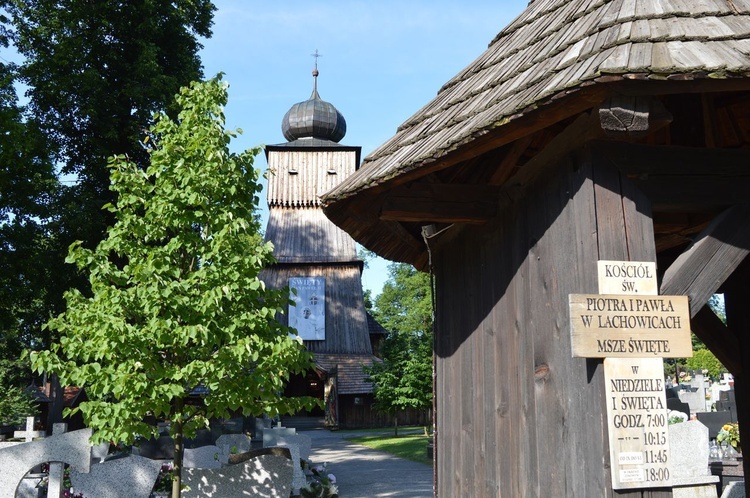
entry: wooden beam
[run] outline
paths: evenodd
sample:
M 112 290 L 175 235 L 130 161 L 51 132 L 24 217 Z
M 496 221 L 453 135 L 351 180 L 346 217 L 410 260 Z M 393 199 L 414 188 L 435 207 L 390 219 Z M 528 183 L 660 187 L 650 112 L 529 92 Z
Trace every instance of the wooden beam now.
M 674 262 L 666 271 L 660 289 L 660 294 L 669 295 L 688 295 L 691 303 L 691 315 L 694 316 L 742 262 L 750 251 L 750 204 L 745 203 L 729 208 L 716 217 L 697 238 Z
M 482 223 L 496 216 L 498 209 L 498 196 L 499 188 L 486 185 L 475 185 L 420 183 L 393 189 L 384 200 L 380 216 L 381 220 L 405 222 L 436 223 L 467 223 L 471 224 Z
M 603 156 L 624 173 L 630 176 L 643 179 L 656 175 L 674 176 L 687 175 L 727 176 L 750 176 L 750 149 L 709 149 L 698 147 L 642 145 L 618 141 L 596 140 L 589 144 L 592 150 Z
M 491 177 L 488 182 L 491 185 L 502 185 L 513 173 L 520 158 L 532 142 L 533 135 L 528 135 L 517 140 L 511 144 L 509 150 L 500 163 Z
M 711 175 L 700 175 L 696 176 L 683 176 L 669 177 L 661 176 L 644 179 L 633 179 L 633 183 L 651 200 L 653 210 L 662 212 L 697 213 L 708 211 L 717 211 L 728 206 L 747 201 L 750 190 L 750 176 L 734 177 L 722 177 Z
M 739 342 L 736 335 L 725 325 L 706 304 L 695 315 L 691 321 L 691 328 L 693 332 L 714 354 L 731 373 L 736 376 L 742 374 L 742 361 Z
M 600 126 L 599 118 L 596 112 L 580 114 L 573 122 L 554 138 L 538 153 L 534 157 L 521 167 L 517 174 L 510 178 L 503 187 L 501 195 L 506 198 L 506 204 L 524 196 L 528 188 L 539 178 L 559 164 L 560 160 L 590 140 L 603 137 L 604 133 Z
M 654 211 L 678 212 L 703 212 L 707 210 L 718 210 L 734 204 L 745 202 L 750 188 L 750 151 L 742 149 L 714 149 L 668 146 L 656 146 L 604 141 L 594 141 L 588 144 L 596 156 L 608 161 L 630 178 L 650 199 Z
M 599 109 L 599 116 L 602 128 L 608 136 L 625 139 L 642 137 L 655 131 L 670 123 L 673 117 L 666 109 L 660 100 L 652 97 L 617 95 L 613 95 L 602 104 Z

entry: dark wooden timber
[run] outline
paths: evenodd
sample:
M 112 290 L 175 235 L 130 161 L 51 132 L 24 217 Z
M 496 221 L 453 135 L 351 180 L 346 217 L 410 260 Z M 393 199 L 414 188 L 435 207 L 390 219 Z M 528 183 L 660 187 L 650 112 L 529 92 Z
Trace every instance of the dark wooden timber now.
M 733 375 L 742 375 L 743 371 L 743 366 L 737 333 L 730 330 L 728 326 L 723 323 L 707 305 L 701 308 L 693 317 L 691 321 L 691 329 L 704 343 Z
M 750 285 L 750 262 L 746 261 L 732 276 L 725 288 L 725 301 L 727 317 L 727 323 L 731 330 L 736 331 L 739 344 L 739 353 L 743 366 L 742 373 L 735 380 L 735 393 L 738 409 L 738 421 L 740 426 L 741 438 L 743 433 L 747 435 L 750 424 L 750 367 L 746 364 L 750 358 L 750 339 L 747 334 L 750 329 Z M 750 459 L 743 459 L 744 476 L 750 475 Z M 745 480 L 747 486 L 747 476 Z
M 481 223 L 497 216 L 498 206 L 497 199 L 499 188 L 485 185 L 470 185 L 422 183 L 415 183 L 408 186 L 395 189 L 390 193 L 384 203 L 380 218 L 384 220 L 453 223 Z
M 659 292 L 665 295 L 689 295 L 692 317 L 696 314 L 742 262 L 750 251 L 750 204 L 745 203 L 733 206 L 720 214 L 698 237 L 694 243 L 683 252 L 665 272 Z

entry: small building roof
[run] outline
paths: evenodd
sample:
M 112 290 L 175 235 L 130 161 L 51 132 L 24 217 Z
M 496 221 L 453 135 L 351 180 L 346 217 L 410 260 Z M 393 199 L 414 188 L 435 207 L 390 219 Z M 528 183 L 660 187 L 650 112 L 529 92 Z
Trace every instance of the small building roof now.
M 367 319 L 368 330 L 370 335 L 387 335 L 388 331 L 368 312 L 366 313 Z
M 315 354 L 315 362 L 318 367 L 328 372 L 337 371 L 337 385 L 339 394 L 367 394 L 372 392 L 373 388 L 372 383 L 367 380 L 367 375 L 363 372 L 363 367 L 368 366 L 372 366 L 373 362 L 380 360 L 370 355 L 349 355 L 327 354 Z
M 498 34 L 483 54 L 441 88 L 436 97 L 400 126 L 394 136 L 364 159 L 361 169 L 322 197 L 326 214 L 365 246 L 390 259 L 414 262 L 414 254 L 420 249 L 388 245 L 385 239 L 402 237 L 403 228 L 396 223 L 379 220 L 376 211 L 379 205 L 369 206 L 375 197 L 390 189 L 475 157 L 595 106 L 622 88 L 616 85 L 639 85 L 653 94 L 668 84 L 683 82 L 686 93 L 691 83 L 701 79 L 718 87 L 750 77 L 750 0 L 703 0 L 696 2 L 675 0 L 535 0 L 507 27 Z M 354 211 L 349 201 L 354 195 L 365 192 L 371 193 Z

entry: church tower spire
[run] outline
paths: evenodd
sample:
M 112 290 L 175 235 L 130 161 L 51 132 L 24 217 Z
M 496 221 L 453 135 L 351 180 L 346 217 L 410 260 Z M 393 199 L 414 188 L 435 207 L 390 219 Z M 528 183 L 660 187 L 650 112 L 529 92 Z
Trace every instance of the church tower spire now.
M 311 138 L 338 143 L 346 135 L 346 122 L 342 114 L 332 104 L 321 99 L 318 93 L 317 84 L 319 73 L 317 65 L 317 59 L 322 56 L 316 51 L 313 55 L 315 59 L 315 67 L 312 73 L 313 77 L 313 90 L 309 99 L 293 105 L 282 119 L 282 132 L 285 138 L 290 142 L 301 139 L 307 139 Z

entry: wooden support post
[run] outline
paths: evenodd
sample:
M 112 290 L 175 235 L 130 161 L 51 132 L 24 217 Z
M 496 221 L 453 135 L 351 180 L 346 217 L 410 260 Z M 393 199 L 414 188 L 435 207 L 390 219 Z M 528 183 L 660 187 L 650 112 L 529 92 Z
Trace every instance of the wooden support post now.
M 731 277 L 724 289 L 727 323 L 731 329 L 737 331 L 737 337 L 740 352 L 739 357 L 742 364 L 742 374 L 735 377 L 735 396 L 737 404 L 738 420 L 741 432 L 747 441 L 750 428 L 750 376 L 743 363 L 750 357 L 750 312 L 748 305 L 750 301 L 750 265 L 746 262 Z M 744 458 L 743 465 L 746 487 L 747 485 L 747 478 L 750 473 L 750 458 Z

